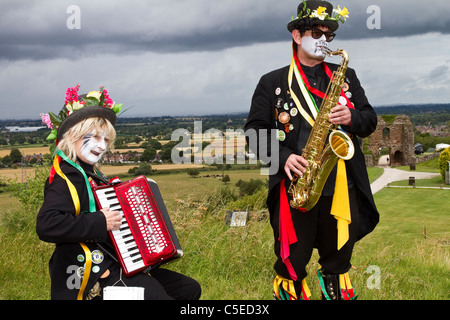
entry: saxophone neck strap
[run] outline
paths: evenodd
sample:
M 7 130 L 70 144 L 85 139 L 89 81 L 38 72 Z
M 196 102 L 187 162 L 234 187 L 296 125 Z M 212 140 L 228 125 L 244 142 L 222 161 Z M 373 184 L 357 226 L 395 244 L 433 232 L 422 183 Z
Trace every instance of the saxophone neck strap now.
M 299 100 L 297 104 L 297 102 L 293 95 L 292 95 L 293 91 L 291 87 L 293 79 L 293 75 L 295 75 L 295 78 L 300 87 L 302 94 L 306 101 L 309 108 L 315 120 L 319 108 L 310 94 L 313 94 L 323 99 L 325 98 L 325 93 L 315 88 L 310 86 L 308 79 L 302 68 L 296 52 L 297 51 L 293 50 L 293 57 L 291 63 L 289 75 L 289 87 L 291 94 L 299 110 L 304 118 L 311 124 L 311 120 L 310 122 L 300 110 L 302 107 Z M 333 80 L 333 73 L 327 64 L 323 60 L 322 65 L 325 72 L 329 79 Z M 345 105 L 350 108 L 354 109 L 353 105 L 345 94 L 345 92 L 341 89 L 340 95 L 345 101 Z

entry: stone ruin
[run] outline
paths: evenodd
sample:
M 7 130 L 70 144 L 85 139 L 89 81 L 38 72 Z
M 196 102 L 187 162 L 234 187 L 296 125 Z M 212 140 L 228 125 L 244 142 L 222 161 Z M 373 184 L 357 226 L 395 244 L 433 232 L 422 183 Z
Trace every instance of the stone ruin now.
M 379 116 L 376 130 L 369 138 L 369 148 L 372 153 L 373 159 L 373 163 L 377 164 L 380 157 L 380 151 L 384 148 L 389 149 L 389 164 L 392 166 L 415 166 L 416 162 L 416 156 L 414 152 L 414 134 L 413 125 L 408 116 L 404 115 L 398 115 L 396 116 Z

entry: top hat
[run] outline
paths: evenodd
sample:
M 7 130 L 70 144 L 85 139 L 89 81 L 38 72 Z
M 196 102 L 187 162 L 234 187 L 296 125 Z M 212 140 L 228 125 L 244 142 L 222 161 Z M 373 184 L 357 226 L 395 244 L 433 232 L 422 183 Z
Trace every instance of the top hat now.
M 338 22 L 340 21 L 343 23 L 348 16 L 348 11 L 344 6 L 344 9 L 340 9 L 338 5 L 334 11 L 332 4 L 326 1 L 318 0 L 303 0 L 303 2 L 298 5 L 297 12 L 297 16 L 290 21 L 287 26 L 289 32 L 302 27 L 311 28 L 316 25 L 324 25 L 328 27 L 331 32 L 333 32 L 337 30 L 339 26 Z M 332 17 L 333 12 L 337 13 Z

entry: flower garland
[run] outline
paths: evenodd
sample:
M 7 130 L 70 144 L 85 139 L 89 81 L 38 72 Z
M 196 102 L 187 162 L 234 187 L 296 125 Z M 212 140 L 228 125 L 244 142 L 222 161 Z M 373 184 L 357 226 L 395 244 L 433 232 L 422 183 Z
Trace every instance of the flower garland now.
M 65 99 L 64 106 L 58 115 L 51 112 L 40 114 L 42 122 L 46 124 L 48 128 L 52 130 L 46 140 L 55 140 L 57 136 L 57 131 L 62 122 L 72 113 L 83 108 L 91 106 L 103 106 L 112 109 L 117 114 L 122 110 L 123 104 L 115 104 L 104 87 L 100 87 L 99 91 L 90 91 L 85 97 L 80 100 L 78 94 L 78 92 L 80 85 L 78 85 L 67 89 Z
M 339 5 L 332 11 L 336 14 L 335 15 L 334 17 L 330 17 L 326 11 L 326 7 L 319 6 L 316 10 L 312 11 L 308 8 L 306 3 L 305 0 L 303 0 L 304 5 L 304 9 L 302 13 L 301 13 L 296 17 L 292 16 L 291 22 L 298 19 L 301 19 L 309 17 L 310 18 L 317 18 L 320 20 L 330 20 L 338 22 L 339 21 L 343 23 L 345 22 L 345 21 L 349 16 L 349 12 L 347 8 L 340 9 Z

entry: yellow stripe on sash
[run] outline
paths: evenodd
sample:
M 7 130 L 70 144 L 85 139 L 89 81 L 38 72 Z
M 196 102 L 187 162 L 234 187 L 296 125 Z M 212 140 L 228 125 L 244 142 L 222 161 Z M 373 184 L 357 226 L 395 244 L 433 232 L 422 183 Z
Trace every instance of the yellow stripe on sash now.
M 79 199 L 77 191 L 75 187 L 62 171 L 59 165 L 59 156 L 55 156 L 54 161 L 54 166 L 56 173 L 62 177 L 66 182 L 68 186 L 74 205 L 75 209 L 75 214 L 77 217 L 80 213 L 81 208 Z M 83 250 L 85 254 L 86 260 L 83 277 L 82 283 L 79 291 L 77 296 L 77 300 L 83 300 L 83 294 L 86 288 L 88 280 L 89 280 L 90 272 L 92 264 L 92 255 L 90 249 L 83 243 L 81 242 L 79 243 Z

